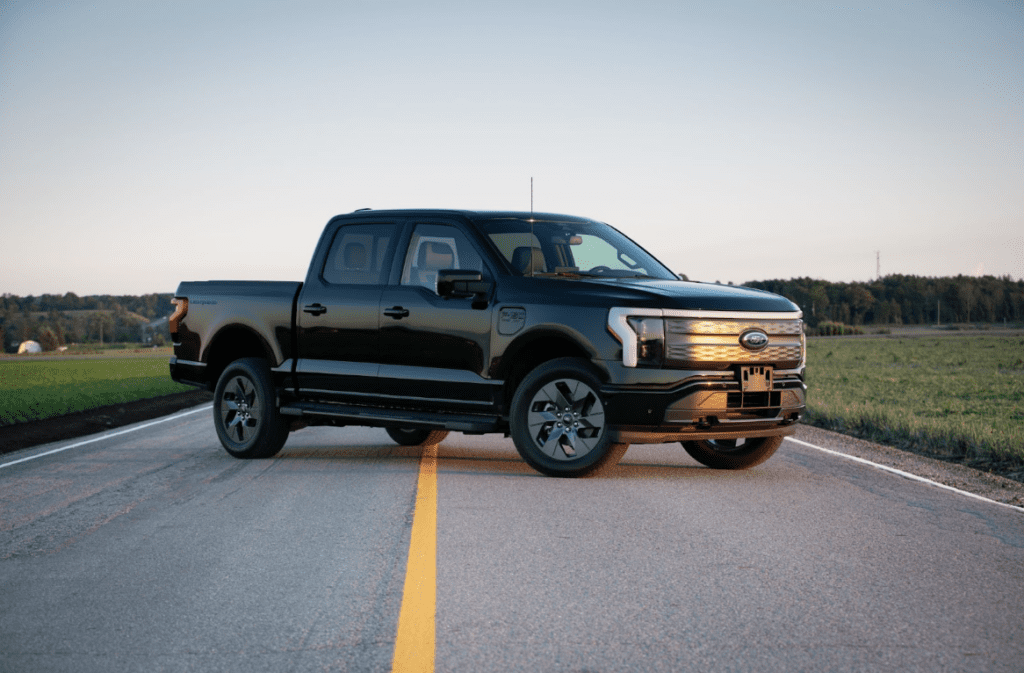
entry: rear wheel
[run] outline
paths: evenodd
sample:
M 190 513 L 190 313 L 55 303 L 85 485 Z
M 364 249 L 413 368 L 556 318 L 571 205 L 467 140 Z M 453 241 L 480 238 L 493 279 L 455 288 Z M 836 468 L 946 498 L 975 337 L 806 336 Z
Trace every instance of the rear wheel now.
M 512 401 L 510 424 L 511 435 L 518 451 L 526 462 L 544 475 L 562 477 L 577 477 L 595 474 L 606 468 L 616 465 L 628 448 L 628 444 L 613 443 L 605 421 L 604 403 L 599 393 L 601 382 L 586 361 L 575 358 L 561 358 L 543 364 L 528 374 L 518 387 Z
M 682 445 L 689 455 L 702 464 L 715 469 L 746 469 L 762 463 L 769 459 L 784 441 L 782 436 L 770 437 L 725 440 L 721 439 L 712 439 L 682 442 Z
M 222 374 L 215 389 L 213 413 L 215 426 L 219 438 L 226 451 L 235 458 L 248 459 L 267 458 L 276 455 L 284 445 L 289 431 L 288 425 L 278 412 L 275 393 L 268 364 L 260 358 L 244 358 L 230 363 Z
M 426 446 L 438 444 L 448 436 L 449 431 L 440 429 L 407 428 L 393 427 L 388 427 L 386 430 L 390 437 L 397 443 L 404 446 Z

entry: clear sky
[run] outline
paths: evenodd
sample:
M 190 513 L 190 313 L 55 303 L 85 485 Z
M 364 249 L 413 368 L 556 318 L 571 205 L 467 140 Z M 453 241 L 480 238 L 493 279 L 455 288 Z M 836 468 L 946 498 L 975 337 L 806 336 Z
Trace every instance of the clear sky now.
M 882 274 L 1024 276 L 1024 4 L 1019 0 L 832 2 L 630 2 L 341 0 L 320 2 L 100 1 L 0 0 L 0 293 L 136 294 L 173 291 L 179 281 L 224 278 L 301 280 L 323 225 L 331 216 L 361 208 L 429 207 L 529 210 L 531 176 L 536 210 L 587 216 L 612 223 L 690 279 L 727 282 L 808 276 L 836 281 L 870 280 L 880 251 Z

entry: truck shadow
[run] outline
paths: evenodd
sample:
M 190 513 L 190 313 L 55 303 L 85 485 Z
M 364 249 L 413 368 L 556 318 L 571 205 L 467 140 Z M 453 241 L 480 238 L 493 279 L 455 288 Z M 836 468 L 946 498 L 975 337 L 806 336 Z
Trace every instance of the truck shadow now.
M 465 474 L 479 474 L 515 477 L 546 478 L 523 461 L 513 447 L 471 447 L 461 443 L 455 446 L 439 445 L 437 472 L 442 475 Z M 423 450 L 421 446 L 408 447 L 383 443 L 357 445 L 332 445 L 285 447 L 274 460 L 284 463 L 333 462 L 340 464 L 354 462 L 364 463 L 368 461 L 401 464 L 410 468 L 419 463 Z M 612 479 L 633 480 L 698 477 L 705 479 L 712 475 L 720 477 L 738 473 L 710 469 L 696 463 L 683 456 L 679 456 L 679 461 L 646 461 L 641 455 L 632 460 L 628 452 L 619 464 L 587 479 Z

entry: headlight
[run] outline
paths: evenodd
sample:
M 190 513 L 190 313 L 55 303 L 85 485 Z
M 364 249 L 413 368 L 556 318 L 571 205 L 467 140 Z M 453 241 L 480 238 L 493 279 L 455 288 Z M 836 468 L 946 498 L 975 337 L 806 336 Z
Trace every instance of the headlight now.
M 637 345 L 637 365 L 661 366 L 664 362 L 665 340 L 664 320 L 660 318 L 646 317 L 629 317 L 628 323 L 636 335 Z
M 608 319 L 608 328 L 622 344 L 623 352 L 623 365 L 627 367 L 648 366 L 661 366 L 664 359 L 665 330 L 661 309 L 620 308 L 610 308 Z

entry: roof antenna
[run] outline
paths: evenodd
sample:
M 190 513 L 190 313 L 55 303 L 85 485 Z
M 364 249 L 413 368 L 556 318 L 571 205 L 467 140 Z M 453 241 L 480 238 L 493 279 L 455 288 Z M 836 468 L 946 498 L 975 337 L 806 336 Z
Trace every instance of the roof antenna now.
M 531 194 L 530 199 L 531 213 L 530 224 L 531 222 L 530 259 L 530 276 L 534 277 L 534 269 L 533 254 L 532 250 L 534 241 L 536 240 L 534 235 L 533 204 L 533 178 L 531 175 L 530 182 L 530 188 Z

